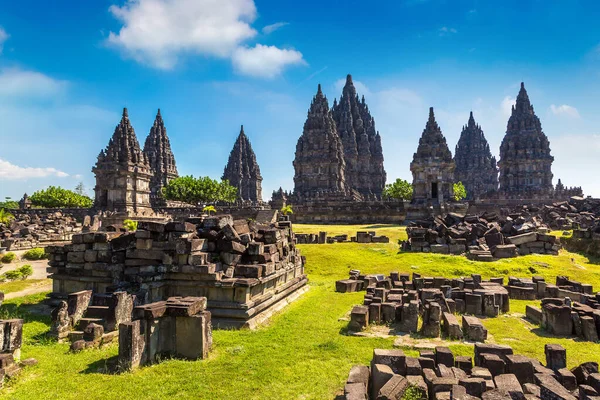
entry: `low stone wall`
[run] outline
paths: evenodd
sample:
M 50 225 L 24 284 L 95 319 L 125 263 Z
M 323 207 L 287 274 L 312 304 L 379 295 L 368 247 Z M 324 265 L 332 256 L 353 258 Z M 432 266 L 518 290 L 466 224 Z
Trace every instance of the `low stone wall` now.
M 514 354 L 510 346 L 475 343 L 473 356 L 455 356 L 448 347 L 439 346 L 433 351 L 421 350 L 418 358 L 406 356 L 402 350 L 374 349 L 370 366 L 357 365 L 351 369 L 341 398 L 349 400 L 360 399 L 396 399 L 409 398 L 432 399 L 554 399 L 572 400 L 594 398 L 600 391 L 600 376 L 597 362 L 586 362 L 572 369 L 567 369 L 567 352 L 562 346 L 555 344 L 545 344 L 545 366 L 536 359 Z
M 328 236 L 326 232 L 322 231 L 317 234 L 305 234 L 297 233 L 296 236 L 298 244 L 328 244 L 349 242 L 364 243 L 389 243 L 389 237 L 385 236 L 378 236 L 375 231 L 358 231 L 355 236 L 349 237 L 348 233 L 334 236 Z
M 97 232 L 74 235 L 72 244 L 47 248 L 50 258 L 48 271 L 53 282 L 53 298 L 64 299 L 67 294 L 84 290 L 102 293 L 124 290 L 135 294 L 139 303 L 155 302 L 174 296 L 206 297 L 215 327 L 253 327 L 288 300 L 290 296 L 304 287 L 307 281 L 304 271 L 304 260 L 297 249 L 291 223 L 284 221 L 274 224 L 261 224 L 244 220 L 235 220 L 229 215 L 203 218 L 192 218 L 185 222 L 172 222 L 166 223 L 139 221 L 137 232 L 127 233 Z
M 325 200 L 321 201 L 310 201 L 303 204 L 292 204 L 294 212 L 290 217 L 293 222 L 309 224 L 367 224 L 371 223 L 390 224 L 402 224 L 405 220 L 406 214 L 403 202 L 391 201 L 330 201 Z

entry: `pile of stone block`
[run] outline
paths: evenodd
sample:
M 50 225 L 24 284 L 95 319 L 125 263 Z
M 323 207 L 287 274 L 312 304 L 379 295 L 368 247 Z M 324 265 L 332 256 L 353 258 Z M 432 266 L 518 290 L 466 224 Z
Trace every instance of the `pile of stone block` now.
M 438 217 L 427 220 L 414 222 L 407 228 L 408 240 L 401 243 L 401 250 L 408 251 L 423 252 L 445 254 L 465 254 L 471 259 L 479 261 L 490 261 L 501 258 L 508 258 L 530 254 L 547 254 L 558 255 L 560 244 L 557 238 L 548 234 L 549 230 L 540 219 L 534 217 L 526 218 L 521 214 L 513 214 L 506 216 L 499 216 L 494 213 L 485 213 L 481 215 L 468 215 L 463 217 L 456 214 L 448 214 L 443 217 Z
M 600 375 L 597 362 L 586 362 L 570 370 L 567 367 L 566 350 L 559 345 L 549 344 L 545 345 L 545 366 L 536 359 L 514 354 L 511 347 L 506 346 L 476 343 L 474 350 L 474 357 L 456 356 L 446 347 L 436 347 L 434 351 L 421 351 L 419 358 L 408 357 L 399 349 L 389 350 L 375 349 L 370 366 L 355 366 L 351 369 L 341 397 L 348 400 L 387 400 L 407 398 L 415 398 L 436 400 L 449 399 L 482 399 L 486 400 L 507 399 L 539 399 L 585 400 L 598 398 L 600 391 Z
M 350 236 L 347 234 L 342 234 L 328 237 L 327 232 L 319 232 L 319 234 L 296 234 L 297 242 L 300 244 L 322 244 L 327 243 L 327 244 L 351 242 L 364 243 L 389 243 L 389 237 L 381 235 L 377 236 L 376 231 L 358 231 L 355 236 L 348 237 Z
M 336 281 L 336 291 L 343 292 L 366 290 L 363 305 L 354 307 L 350 315 L 349 331 L 361 331 L 370 324 L 389 323 L 397 324 L 399 330 L 405 332 L 417 332 L 419 316 L 423 322 L 420 333 L 428 337 L 438 337 L 442 332 L 444 336 L 456 339 L 466 339 L 476 341 L 486 341 L 487 331 L 476 316 L 495 317 L 510 310 L 508 291 L 502 286 L 503 278 L 497 278 L 484 282 L 478 274 L 467 278 L 448 279 L 441 277 L 422 277 L 416 273 L 412 275 L 393 272 L 387 277 L 380 275 L 361 275 L 358 270 L 351 270 L 350 279 Z M 470 315 L 474 317 L 463 317 L 462 326 L 458 322 L 455 313 Z
M 134 321 L 119 324 L 119 350 L 118 359 L 120 368 L 133 369 L 139 366 L 154 363 L 165 357 L 174 357 L 194 360 L 207 358 L 212 346 L 212 334 L 211 313 L 206 310 L 207 301 L 206 297 L 170 297 L 165 301 L 161 301 L 139 306 L 134 309 Z
M 47 211 L 41 211 L 37 213 L 20 213 L 16 211 L 12 213 L 16 218 L 9 224 L 0 224 L 0 247 L 4 247 L 10 251 L 29 249 L 35 247 L 44 246 L 48 243 L 67 241 L 71 240 L 72 235 L 80 232 L 84 229 L 84 225 L 90 226 L 91 221 L 88 216 L 86 221 L 80 222 L 71 214 L 58 211 L 49 212 Z
M 33 365 L 38 362 L 34 359 L 21 360 L 21 349 L 23 338 L 23 319 L 9 319 L 7 320 L 0 320 L 0 389 L 3 386 L 5 378 L 11 378 L 17 375 L 24 366 Z
M 304 260 L 297 249 L 291 222 L 283 221 L 272 224 L 265 224 L 244 220 L 235 220 L 228 215 L 200 218 L 190 218 L 185 222 L 169 222 L 139 221 L 137 231 L 128 233 L 116 232 L 92 232 L 73 235 L 72 243 L 64 246 L 51 246 L 46 249 L 50 259 L 48 271 L 53 282 L 52 298 L 57 301 L 66 300 L 67 294 L 87 290 L 99 294 L 125 291 L 136 295 L 136 301 L 140 304 L 162 300 L 172 296 L 189 296 L 206 297 L 215 321 L 223 327 L 252 326 L 260 320 L 255 318 L 280 302 L 294 299 L 289 297 L 305 286 L 307 279 L 304 273 Z

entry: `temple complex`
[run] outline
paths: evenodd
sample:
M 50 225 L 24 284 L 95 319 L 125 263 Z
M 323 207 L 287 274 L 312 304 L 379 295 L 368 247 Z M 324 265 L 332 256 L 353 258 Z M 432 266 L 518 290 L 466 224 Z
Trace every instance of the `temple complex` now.
M 464 184 L 467 194 L 467 199 L 472 200 L 481 198 L 498 190 L 498 172 L 496 164 L 496 159 L 492 156 L 489 145 L 480 126 L 475 122 L 472 111 L 467 124 L 464 126 L 455 151 L 454 161 L 456 166 L 455 173 L 455 180 Z
M 327 198 L 346 197 L 348 190 L 345 177 L 345 164 L 343 144 L 336 130 L 336 125 L 329 107 L 327 99 L 323 94 L 319 83 L 317 94 L 313 98 L 304 127 L 303 132 L 297 143 L 294 162 L 293 163 L 295 171 L 294 182 L 294 195 L 299 201 L 317 197 Z
M 442 204 L 453 199 L 453 189 L 455 164 L 445 139 L 435 119 L 433 107 L 431 107 L 429 113 L 429 117 L 424 130 L 420 139 L 417 151 L 414 155 L 410 167 L 413 177 L 413 193 L 412 204 Z
M 255 202 L 262 202 L 262 185 L 261 187 L 262 178 L 255 154 L 248 138 L 245 134 L 242 126 L 239 135 L 236 140 L 223 173 L 222 179 L 228 180 L 230 184 L 238 189 L 238 196 L 240 200 Z
M 150 181 L 153 175 L 147 155 L 141 149 L 134 130 L 128 117 L 128 109 L 124 108 L 122 118 L 107 146 L 98 156 L 96 165 L 91 170 L 96 175 L 95 200 L 94 205 L 96 209 L 141 216 L 153 214 L 150 202 Z
M 162 188 L 166 186 L 170 180 L 178 177 L 178 173 L 175 160 L 165 126 L 159 108 L 154 123 L 146 140 L 143 151 L 147 157 L 153 174 L 150 180 L 150 198 L 152 205 L 164 205 L 164 200 L 162 196 Z
M 543 132 L 539 118 L 536 116 L 523 83 L 516 100 L 516 105 L 512 107 L 512 113 L 508 122 L 507 131 L 500 148 L 500 160 L 498 164 L 500 172 L 500 191 L 502 196 L 506 198 L 522 198 L 526 199 L 543 198 L 551 198 L 553 194 L 552 175 L 551 167 L 554 158 L 550 153 L 550 147 L 548 139 Z
M 380 133 L 376 131 L 374 118 L 372 117 L 366 104 L 364 96 L 360 100 L 353 83 L 351 75 L 347 75 L 346 82 L 339 103 L 334 99 L 332 110 L 332 115 L 336 124 L 337 132 L 342 142 L 344 153 L 346 186 L 354 189 L 364 196 L 374 195 L 379 198 L 385 186 L 386 180 L 386 174 L 383 164 L 383 156 Z

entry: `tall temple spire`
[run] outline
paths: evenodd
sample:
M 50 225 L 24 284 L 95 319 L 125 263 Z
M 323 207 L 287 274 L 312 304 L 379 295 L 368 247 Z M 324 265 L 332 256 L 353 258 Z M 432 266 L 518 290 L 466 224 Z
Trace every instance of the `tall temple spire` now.
M 364 97 L 359 97 L 353 82 L 352 75 L 348 74 L 339 102 L 334 102 L 332 114 L 336 124 L 336 128 L 343 145 L 346 167 L 345 171 L 346 185 L 365 196 L 375 195 L 380 197 L 386 182 L 386 175 L 383 165 L 383 154 L 381 148 L 381 136 L 376 135 L 375 122 L 370 113 Z
M 522 82 L 517 98 L 507 125 L 507 130 L 500 147 L 500 159 L 498 163 L 500 171 L 500 191 L 505 198 L 545 199 L 549 199 L 553 196 L 552 173 L 551 168 L 554 158 L 551 154 L 549 140 L 543 132 L 540 120 L 535 114 L 525 87 Z
M 174 156 L 170 145 L 170 141 L 167 132 L 160 110 L 158 109 L 154 122 L 146 139 L 144 147 L 144 152 L 149 161 L 153 176 L 150 183 L 151 195 L 152 203 L 157 206 L 164 205 L 164 200 L 161 195 L 163 187 L 167 185 L 169 181 L 178 177 L 178 173 Z
M 476 124 L 472 110 L 467 125 L 464 126 L 456 147 L 454 159 L 456 165 L 455 174 L 455 180 L 463 183 L 467 193 L 467 200 L 479 199 L 498 190 L 498 172 L 496 164 L 496 160 L 492 155 L 488 143 L 480 126 Z
M 238 197 L 242 200 L 256 202 L 262 202 L 262 178 L 255 154 L 249 140 L 244 131 L 243 125 L 241 125 L 240 132 L 235 142 L 223 174 L 222 179 L 228 180 L 230 184 L 238 189 Z
M 346 192 L 345 175 L 345 165 L 342 143 L 336 129 L 336 125 L 326 99 L 323 95 L 319 84 L 317 92 L 312 101 L 302 133 L 297 143 L 295 157 L 293 164 L 295 169 L 294 184 L 294 193 L 298 199 L 313 198 L 323 194 L 344 196 Z
M 454 174 L 455 165 L 445 139 L 435 118 L 433 107 L 429 108 L 429 117 L 420 139 L 417 151 L 413 156 L 413 160 L 410 166 L 413 177 L 413 203 L 419 203 L 433 202 L 438 203 L 451 200 L 453 194 Z

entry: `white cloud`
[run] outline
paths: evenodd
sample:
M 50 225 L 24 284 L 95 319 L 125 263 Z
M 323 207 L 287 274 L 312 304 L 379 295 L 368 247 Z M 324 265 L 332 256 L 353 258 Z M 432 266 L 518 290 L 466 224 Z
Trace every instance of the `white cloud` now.
M 578 110 L 574 107 L 565 104 L 557 106 L 553 104 L 549 106 L 551 111 L 554 115 L 563 115 L 574 118 L 579 118 L 580 116 Z
M 122 49 L 126 54 L 139 62 L 148 63 L 156 68 L 167 69 L 174 68 L 180 55 L 186 53 L 193 53 L 225 58 L 229 57 L 242 42 L 255 36 L 257 32 L 249 25 L 256 19 L 256 8 L 253 0 L 129 0 L 121 7 L 113 5 L 108 10 L 124 24 L 118 33 L 109 32 L 108 43 Z
M 0 158 L 0 180 L 20 180 L 34 178 L 42 178 L 54 176 L 63 178 L 70 176 L 66 173 L 51 167 L 42 168 L 26 167 L 20 167 Z
M 450 28 L 445 26 L 438 30 L 439 34 L 439 36 L 445 36 L 451 34 L 456 34 L 457 32 L 458 31 L 454 28 Z
M 512 106 L 516 104 L 516 98 L 513 98 L 509 96 L 505 96 L 501 103 L 501 107 L 502 113 L 506 116 L 511 116 L 512 112 Z
M 10 36 L 1 26 L 0 28 L 0 55 L 2 52 L 4 43 Z
M 280 75 L 284 68 L 291 65 L 301 65 L 306 64 L 301 53 L 298 51 L 290 49 L 280 49 L 274 46 L 267 46 L 259 44 L 253 47 L 239 47 L 233 54 L 232 61 L 235 69 L 242 74 L 257 77 L 268 78 L 272 78 Z
M 16 68 L 9 68 L 0 71 L 0 96 L 15 96 L 46 97 L 54 95 L 61 92 L 68 83 L 64 81 L 57 80 L 35 71 L 29 71 Z
M 289 25 L 289 23 L 287 22 L 276 22 L 278 23 L 271 24 L 266 26 L 262 28 L 262 32 L 267 35 L 272 33 L 277 30 L 285 26 Z

